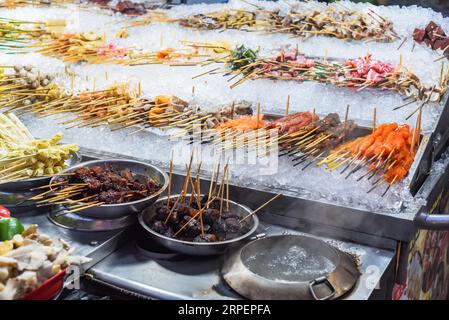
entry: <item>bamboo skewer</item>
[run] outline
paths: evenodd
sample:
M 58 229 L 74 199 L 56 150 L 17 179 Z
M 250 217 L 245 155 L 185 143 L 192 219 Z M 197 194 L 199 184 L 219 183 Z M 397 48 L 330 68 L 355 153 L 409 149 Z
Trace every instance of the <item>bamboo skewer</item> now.
M 281 193 L 279 193 L 273 197 L 269 200 L 260 206 L 255 210 L 251 212 L 251 213 L 240 219 L 240 222 L 242 222 L 251 216 L 255 214 L 262 209 L 275 200 L 283 194 Z

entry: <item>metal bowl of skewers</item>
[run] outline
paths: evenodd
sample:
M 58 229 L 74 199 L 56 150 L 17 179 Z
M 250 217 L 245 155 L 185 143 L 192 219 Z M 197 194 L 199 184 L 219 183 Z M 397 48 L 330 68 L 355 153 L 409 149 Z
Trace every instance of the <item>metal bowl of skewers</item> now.
M 79 215 L 97 219 L 115 219 L 140 212 L 155 202 L 168 186 L 168 178 L 166 173 L 155 166 L 139 161 L 119 159 L 110 159 L 106 160 L 95 160 L 82 163 L 63 171 L 61 175 L 52 178 L 49 186 L 52 192 L 46 195 L 44 203 L 56 203 L 63 204 L 69 212 L 75 212 Z
M 199 256 L 207 256 L 224 254 L 230 247 L 237 246 L 252 236 L 258 227 L 259 220 L 252 210 L 245 206 L 230 200 L 217 198 L 209 202 L 207 196 L 201 195 L 194 201 L 190 201 L 192 195 L 188 194 L 184 196 L 180 195 L 171 195 L 169 203 L 166 197 L 160 198 L 150 207 L 138 214 L 138 219 L 140 224 L 147 233 L 151 239 L 173 251 L 188 255 Z
M 49 184 L 52 176 L 42 176 L 38 177 L 0 184 L 0 203 L 1 203 L 17 213 L 27 212 L 31 209 L 36 211 L 36 212 L 41 210 L 35 206 L 35 201 L 29 200 L 41 192 L 40 188 Z M 81 162 L 81 155 L 73 150 L 69 159 L 64 161 L 66 168 L 76 165 Z
M 31 178 L 0 184 L 0 192 L 11 192 L 24 191 L 28 192 L 32 189 L 40 187 L 48 184 L 52 177 L 50 174 L 42 176 Z M 63 162 L 67 168 L 77 165 L 81 162 L 81 156 L 77 151 L 72 151 L 69 158 Z

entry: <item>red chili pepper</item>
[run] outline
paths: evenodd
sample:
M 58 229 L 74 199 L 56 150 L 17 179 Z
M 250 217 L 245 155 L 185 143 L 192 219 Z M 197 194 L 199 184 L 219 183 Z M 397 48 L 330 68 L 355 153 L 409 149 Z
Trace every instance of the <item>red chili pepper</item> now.
M 0 205 L 0 219 L 6 218 L 10 218 L 11 214 L 10 216 L 10 211 L 6 208 L 5 207 Z

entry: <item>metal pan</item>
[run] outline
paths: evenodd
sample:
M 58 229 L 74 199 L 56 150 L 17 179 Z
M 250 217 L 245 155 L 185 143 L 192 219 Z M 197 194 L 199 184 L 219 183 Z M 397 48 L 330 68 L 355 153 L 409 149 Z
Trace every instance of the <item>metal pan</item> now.
M 129 215 L 136 214 L 148 207 L 156 201 L 160 195 L 164 192 L 168 185 L 168 177 L 166 173 L 160 169 L 150 164 L 138 161 L 121 159 L 109 159 L 105 160 L 95 160 L 84 162 L 63 171 L 63 173 L 70 172 L 82 167 L 90 167 L 97 166 L 106 167 L 111 167 L 118 170 L 125 169 L 129 169 L 135 174 L 152 178 L 162 186 L 160 190 L 153 194 L 145 198 L 130 202 L 118 204 L 106 204 L 90 208 L 77 212 L 77 215 L 98 219 L 113 219 L 123 217 Z M 50 184 L 52 184 L 57 177 L 57 175 L 51 179 Z M 82 204 L 76 202 L 73 204 Z
M 256 240 L 249 243 L 232 254 L 225 262 L 221 270 L 224 280 L 237 292 L 243 296 L 250 299 L 276 300 L 280 299 L 297 300 L 325 300 L 338 298 L 351 290 L 355 285 L 360 274 L 354 257 L 341 251 L 321 240 L 312 237 L 300 235 L 277 235 Z
M 250 220 L 250 230 L 245 234 L 239 237 L 229 240 L 217 242 L 204 243 L 200 242 L 194 242 L 175 239 L 160 234 L 150 228 L 150 222 L 156 213 L 156 204 L 167 200 L 167 196 L 155 201 L 155 205 L 152 206 L 138 215 L 138 220 L 140 224 L 147 233 L 150 238 L 160 244 L 173 251 L 188 255 L 197 256 L 206 256 L 219 255 L 224 253 L 231 247 L 240 245 L 252 235 L 256 230 L 259 224 L 259 219 L 254 215 L 246 220 Z M 230 209 L 241 217 L 243 217 L 253 212 L 249 208 L 233 201 L 229 201 Z M 172 195 L 171 198 L 176 198 L 180 195 Z M 186 198 L 189 199 L 190 194 L 186 194 Z

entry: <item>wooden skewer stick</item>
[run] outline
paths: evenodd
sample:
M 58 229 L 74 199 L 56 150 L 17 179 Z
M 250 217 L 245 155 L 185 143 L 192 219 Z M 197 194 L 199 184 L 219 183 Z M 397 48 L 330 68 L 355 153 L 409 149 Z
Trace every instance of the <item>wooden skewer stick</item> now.
M 260 100 L 257 105 L 256 121 L 256 128 L 260 127 L 259 126 L 260 110 Z
M 285 116 L 288 116 L 289 112 L 290 99 L 290 95 L 288 95 L 287 98 L 285 112 Z
M 201 209 L 201 201 L 200 196 L 201 198 L 200 177 L 201 163 L 200 161 L 197 165 L 196 182 L 195 180 L 196 192 L 196 198 L 198 209 Z
M 212 194 L 212 190 L 214 182 L 215 173 L 216 167 L 216 162 L 215 162 L 213 167 L 212 172 L 210 184 L 209 188 L 208 199 L 210 199 Z M 208 205 L 205 206 L 208 208 Z
M 104 204 L 104 202 L 93 202 L 83 207 L 78 208 L 71 210 L 68 211 L 68 213 L 72 213 L 80 211 L 93 207 L 100 206 Z
M 377 114 L 375 113 L 377 113 L 377 109 L 375 108 L 374 107 L 373 120 L 373 127 L 372 131 L 373 133 L 376 129 L 376 122 L 377 124 L 376 118 Z
M 173 165 L 174 151 L 172 151 L 172 154 L 170 162 L 169 174 L 168 189 L 167 195 L 167 199 L 166 206 L 168 210 L 169 208 L 170 199 L 171 189 L 172 181 Z
M 195 149 L 193 149 L 191 154 L 189 163 L 189 167 L 188 168 L 186 177 L 182 193 L 182 202 L 185 198 L 187 192 L 189 181 L 190 173 L 191 171 L 193 158 L 194 152 Z
M 228 164 L 226 164 L 224 170 L 222 177 L 222 179 L 220 189 L 221 192 L 220 197 L 220 217 L 222 214 L 223 205 L 223 201 L 225 186 L 225 178 L 227 174 L 228 166 Z
M 260 206 L 255 210 L 251 213 L 241 219 L 240 218 L 240 222 L 242 222 L 251 216 L 255 214 L 270 203 L 282 195 L 282 193 L 278 193 L 277 195 L 273 197 L 269 200 Z
M 228 169 L 226 172 L 226 210 L 228 213 L 230 209 L 229 200 L 230 191 L 229 188 L 229 166 Z
M 167 224 L 170 217 L 174 211 L 178 203 L 181 198 L 181 196 L 178 196 L 172 208 L 166 218 L 164 222 L 164 226 L 165 225 Z M 167 199 L 170 200 L 170 198 Z

